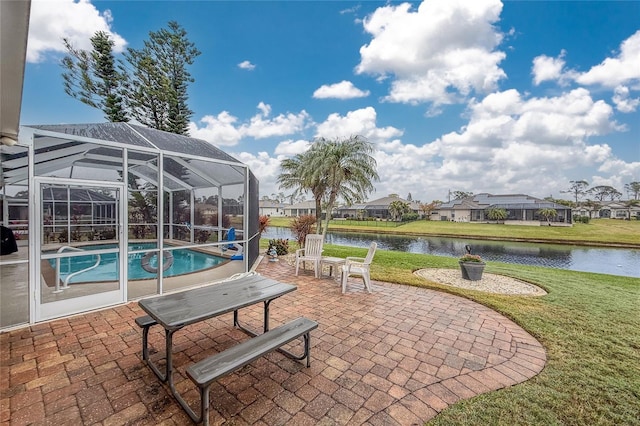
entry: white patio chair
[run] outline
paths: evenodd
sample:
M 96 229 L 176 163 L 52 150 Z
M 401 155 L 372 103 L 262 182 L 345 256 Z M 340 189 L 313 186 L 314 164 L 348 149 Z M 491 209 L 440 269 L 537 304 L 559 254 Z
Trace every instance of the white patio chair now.
M 377 246 L 377 242 L 372 242 L 365 258 L 353 257 L 347 257 L 345 264 L 342 268 L 342 293 L 345 293 L 348 279 L 349 276 L 353 275 L 357 275 L 361 276 L 364 282 L 364 285 L 368 292 L 371 293 L 370 272 L 370 266 L 374 256 Z
M 295 255 L 295 275 L 298 276 L 299 267 L 300 263 L 303 263 L 303 270 L 305 266 L 304 262 L 308 261 L 313 262 L 315 270 L 315 277 L 320 278 L 320 265 L 322 256 L 324 236 L 320 234 L 310 234 L 306 236 L 304 248 L 296 250 Z

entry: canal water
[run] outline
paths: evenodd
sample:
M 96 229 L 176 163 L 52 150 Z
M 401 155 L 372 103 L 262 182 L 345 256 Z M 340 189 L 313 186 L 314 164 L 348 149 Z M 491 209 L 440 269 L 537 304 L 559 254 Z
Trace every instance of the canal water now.
M 330 244 L 358 247 L 368 247 L 371 241 L 377 242 L 380 249 L 454 257 L 459 257 L 465 253 L 465 246 L 469 245 L 473 254 L 480 254 L 484 260 L 556 268 L 577 271 L 600 273 L 640 278 L 640 250 L 634 249 L 587 247 L 583 246 L 529 243 L 423 236 L 418 237 L 363 233 L 328 232 L 326 241 Z M 279 238 L 294 240 L 291 229 L 282 227 L 269 227 L 261 236 L 268 239 Z

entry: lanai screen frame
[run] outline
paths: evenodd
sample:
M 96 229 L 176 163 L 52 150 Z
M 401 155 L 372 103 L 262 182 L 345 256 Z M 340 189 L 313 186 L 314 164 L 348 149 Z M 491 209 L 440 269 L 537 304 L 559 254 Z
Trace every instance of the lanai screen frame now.
M 156 158 L 157 176 L 161 174 L 164 179 L 157 179 L 157 192 L 164 194 L 173 194 L 178 190 L 191 190 L 206 188 L 216 188 L 218 192 L 218 212 L 224 212 L 223 198 L 225 188 L 232 187 L 241 188 L 242 202 L 242 225 L 237 234 L 237 242 L 244 246 L 243 271 L 247 271 L 257 258 L 259 250 L 259 238 L 257 232 L 258 202 L 258 182 L 247 166 L 205 141 L 125 123 L 102 123 L 93 124 L 25 126 L 21 128 L 19 143 L 13 147 L 0 147 L 2 158 L 2 193 L 8 185 L 19 185 L 28 189 L 30 197 L 35 189 L 34 176 L 51 176 L 74 165 L 82 165 L 104 170 L 125 170 L 152 181 L 154 173 L 149 173 L 149 166 L 136 161 L 141 155 Z M 164 247 L 165 228 L 172 234 L 175 224 L 166 222 L 165 203 L 157 202 L 157 229 L 164 231 L 156 234 L 159 250 Z M 185 173 L 182 177 L 169 175 L 164 166 L 171 162 L 178 163 Z M 199 228 L 193 226 L 186 247 L 219 246 L 220 242 L 194 243 L 194 231 Z M 32 259 L 37 259 L 39 247 L 29 243 L 27 263 Z M 34 235 L 42 229 L 41 225 L 29 221 L 29 235 Z M 218 240 L 223 240 L 226 229 L 221 228 L 222 214 L 219 213 Z M 29 202 L 29 217 L 34 219 L 36 206 Z M 158 293 L 163 293 L 162 274 L 158 274 Z M 24 260 L 10 261 L 0 258 L 0 265 L 24 262 Z M 194 216 L 195 202 L 192 194 L 190 206 L 192 220 Z M 126 186 L 126 200 L 130 199 L 131 188 L 127 181 Z M 129 228 L 129 217 L 124 217 L 123 224 Z M 29 275 L 34 275 L 34 268 L 29 266 Z M 121 156 L 109 156 L 114 152 L 120 152 Z M 92 148 L 84 153 L 82 146 Z M 31 314 L 29 322 L 34 322 Z M 10 197 L 16 194 L 4 194 Z M 5 214 L 4 221 L 9 221 Z

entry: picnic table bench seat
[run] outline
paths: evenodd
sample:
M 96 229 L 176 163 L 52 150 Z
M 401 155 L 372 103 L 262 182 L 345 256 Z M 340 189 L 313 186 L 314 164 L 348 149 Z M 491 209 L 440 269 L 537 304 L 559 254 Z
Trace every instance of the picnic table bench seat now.
M 309 319 L 301 317 L 250 339 L 221 352 L 204 359 L 186 369 L 186 374 L 199 389 L 201 409 L 199 418 L 194 414 L 188 412 L 192 410 L 182 405 L 196 423 L 201 422 L 208 426 L 209 408 L 209 387 L 215 380 L 233 372 L 261 357 L 302 336 L 304 340 L 304 353 L 300 356 L 291 357 L 300 360 L 306 359 L 307 368 L 310 366 L 310 331 L 318 327 L 318 323 Z

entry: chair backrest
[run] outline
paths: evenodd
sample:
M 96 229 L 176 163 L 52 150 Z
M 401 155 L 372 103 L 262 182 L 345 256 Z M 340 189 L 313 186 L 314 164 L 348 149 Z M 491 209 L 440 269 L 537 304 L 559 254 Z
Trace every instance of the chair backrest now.
M 321 256 L 323 250 L 323 246 L 324 236 L 320 234 L 310 234 L 306 236 L 304 250 L 305 248 L 304 255 L 307 256 Z
M 376 242 L 372 242 L 370 245 L 368 252 L 365 258 L 364 264 L 368 264 L 367 265 L 371 264 L 372 261 L 376 250 L 377 248 L 377 244 Z

